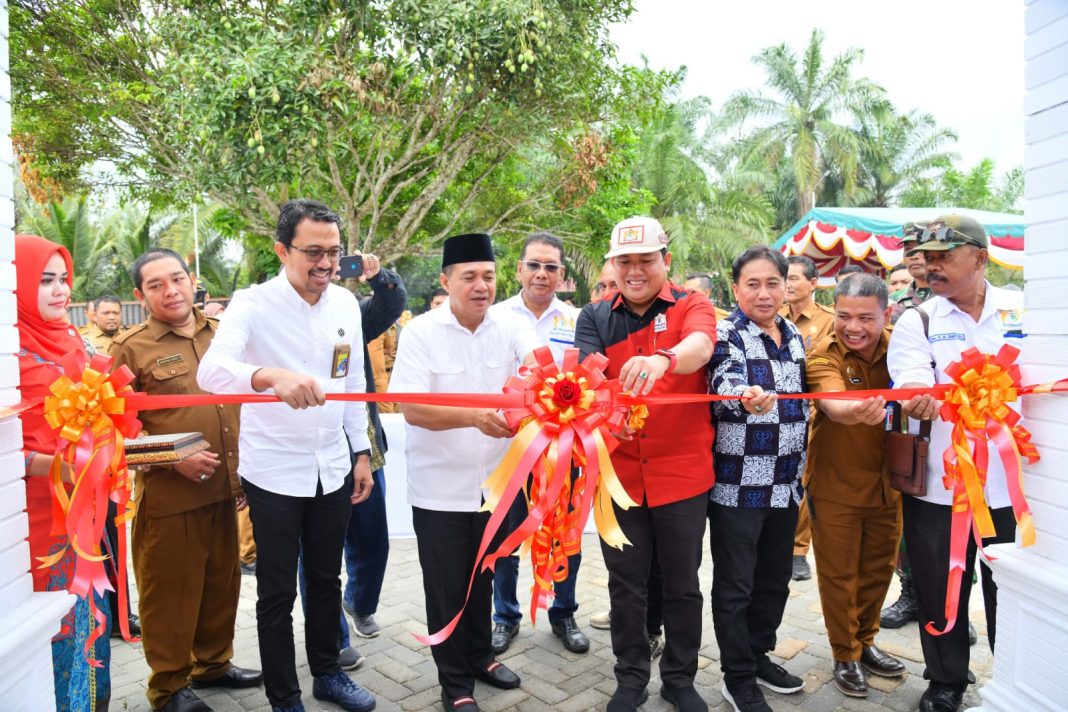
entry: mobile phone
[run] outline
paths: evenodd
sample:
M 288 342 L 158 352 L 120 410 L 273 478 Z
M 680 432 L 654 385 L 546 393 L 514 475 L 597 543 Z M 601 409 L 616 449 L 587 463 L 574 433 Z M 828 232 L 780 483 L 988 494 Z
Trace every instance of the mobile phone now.
M 338 274 L 340 279 L 350 279 L 357 278 L 363 274 L 363 262 L 362 255 L 348 255 L 339 259 L 339 270 Z
M 207 293 L 206 289 L 201 288 L 196 290 L 194 296 L 194 305 L 202 309 L 204 308 L 206 303 Z

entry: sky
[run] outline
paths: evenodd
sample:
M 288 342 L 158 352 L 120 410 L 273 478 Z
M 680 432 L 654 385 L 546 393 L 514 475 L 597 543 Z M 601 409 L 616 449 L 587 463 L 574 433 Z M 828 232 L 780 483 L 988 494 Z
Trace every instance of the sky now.
M 653 68 L 688 68 L 683 97 L 708 96 L 716 110 L 736 90 L 763 88 L 764 72 L 750 61 L 761 49 L 784 42 L 800 55 L 814 27 L 825 31 L 824 56 L 828 59 L 853 46 L 865 51 L 856 73 L 882 85 L 900 112 L 916 108 L 934 115 L 939 125 L 954 129 L 960 135 L 956 147 L 963 168 L 968 169 L 985 157 L 993 158 L 999 175 L 1023 162 L 1024 146 L 1024 5 L 1017 0 L 899 0 L 888 2 L 826 0 L 714 2 L 707 0 L 635 0 L 636 11 L 627 23 L 614 26 L 611 35 L 624 62 L 638 65 L 645 55 Z

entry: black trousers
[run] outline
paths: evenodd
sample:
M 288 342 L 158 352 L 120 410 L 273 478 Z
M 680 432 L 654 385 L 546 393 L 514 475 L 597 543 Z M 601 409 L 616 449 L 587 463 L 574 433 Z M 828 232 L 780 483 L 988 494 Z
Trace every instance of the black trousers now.
M 714 568 L 711 598 L 714 628 L 721 655 L 721 667 L 726 685 L 730 688 L 755 682 L 757 660 L 775 647 L 777 629 L 781 622 L 789 594 L 798 506 L 792 502 L 785 508 L 747 509 L 709 503 L 710 545 Z
M 306 588 L 305 649 L 312 676 L 333 674 L 340 670 L 337 660 L 341 613 L 341 588 L 340 573 L 344 541 L 352 506 L 353 479 L 351 473 L 338 490 L 323 494 L 321 483 L 314 497 L 295 497 L 271 492 L 243 479 L 243 485 L 248 499 L 257 551 L 257 623 L 261 661 L 267 697 L 273 706 L 288 707 L 299 703 L 301 693 L 296 670 L 292 612 L 297 590 L 298 557 L 303 543 Z
M 930 620 L 940 629 L 945 626 L 945 602 L 948 577 L 952 510 L 950 506 L 931 503 L 908 496 L 903 496 L 903 527 L 916 593 L 921 642 L 927 669 L 927 678 L 936 685 L 962 691 L 967 687 L 970 648 L 968 640 L 968 603 L 971 591 L 977 548 L 970 530 L 966 560 L 966 569 L 962 578 L 957 619 L 953 630 L 941 636 L 930 635 L 924 628 Z M 989 643 L 993 652 L 996 632 L 997 587 L 988 566 L 983 562 L 980 567 Z M 982 540 L 985 545 L 1014 542 L 1016 525 L 1011 506 L 991 510 L 997 536 Z
M 455 512 L 431 510 L 413 507 L 413 525 L 416 535 L 426 603 L 427 626 L 431 634 L 447 625 L 461 609 L 478 548 L 490 517 L 489 512 Z M 474 670 L 487 667 L 494 659 L 491 638 L 492 571 L 480 571 L 474 581 L 466 607 L 451 636 L 430 649 L 438 671 L 439 684 L 450 699 L 471 695 L 474 689 Z M 490 554 L 507 533 L 503 526 L 489 549 Z
M 617 682 L 622 687 L 641 689 L 648 684 L 651 666 L 648 633 L 648 584 L 653 557 L 658 560 L 662 574 L 662 605 L 666 644 L 660 663 L 661 680 L 666 687 L 679 688 L 693 686 L 701 640 L 703 599 L 698 576 L 701 561 L 708 495 L 702 493 L 694 497 L 665 505 L 650 507 L 646 504 L 625 510 L 613 505 L 619 525 L 631 544 L 620 550 L 601 542 L 602 553 L 609 575 L 609 591 L 611 603 L 611 634 L 616 663 L 614 670 Z

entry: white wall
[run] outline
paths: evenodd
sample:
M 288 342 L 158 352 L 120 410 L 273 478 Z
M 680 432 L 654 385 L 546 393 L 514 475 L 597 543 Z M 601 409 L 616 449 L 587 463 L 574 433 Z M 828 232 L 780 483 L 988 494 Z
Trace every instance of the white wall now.
M 0 632 L 0 708 L 14 710 L 45 710 L 54 708 L 54 698 L 50 638 L 59 629 L 59 621 L 74 599 L 62 593 L 32 593 L 27 535 L 21 425 L 17 417 L 0 418 Z M 19 343 L 15 325 L 17 313 L 14 291 L 16 284 L 13 242 L 14 226 L 13 175 L 14 163 L 10 138 L 11 124 L 7 1 L 0 0 L 0 407 L 19 402 L 17 358 Z
M 1027 220 L 1025 277 L 1026 329 L 1029 335 L 1023 342 L 1024 381 L 1035 382 L 1068 377 L 1068 208 L 1068 0 L 1038 0 L 1026 7 L 1025 22 L 1027 37 L 1025 48 L 1026 119 L 1025 190 Z M 1034 513 L 1038 535 L 1034 553 L 1068 566 L 1068 414 L 1068 397 L 1049 395 L 1026 398 L 1024 408 L 1028 426 L 1042 455 L 1042 461 L 1028 468 L 1025 483 Z

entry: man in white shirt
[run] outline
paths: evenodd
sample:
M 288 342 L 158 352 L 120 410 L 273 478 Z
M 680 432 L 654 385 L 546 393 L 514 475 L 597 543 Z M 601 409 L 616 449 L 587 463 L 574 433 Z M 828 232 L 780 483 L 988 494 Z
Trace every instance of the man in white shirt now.
M 428 628 L 433 633 L 443 628 L 463 607 L 469 579 L 490 513 L 479 511 L 483 502 L 482 485 L 506 452 L 513 431 L 497 410 L 402 404 L 407 436 L 408 491 L 423 577 Z M 540 345 L 532 328 L 509 313 L 490 311 L 496 291 L 496 269 L 489 235 L 469 234 L 449 238 L 444 244 L 440 282 L 450 296 L 443 306 L 412 319 L 402 331 L 389 389 L 393 392 L 499 393 L 519 362 L 533 363 L 531 352 Z M 450 637 L 432 648 L 446 710 L 478 711 L 473 695 L 475 678 L 505 690 L 519 686 L 521 678 L 494 659 L 490 631 L 491 573 L 483 570 L 476 576 L 463 614 Z
M 989 260 L 987 235 L 983 226 L 973 218 L 946 214 L 924 227 L 913 250 L 922 253 L 926 259 L 927 279 L 934 296 L 915 308 L 906 310 L 895 326 L 889 345 L 888 366 L 893 383 L 900 388 L 925 387 L 950 380 L 943 370 L 971 346 L 993 355 L 1010 339 L 1022 335 L 1022 294 L 993 287 L 983 276 Z M 943 453 L 950 444 L 951 423 L 935 420 L 932 425 L 927 474 L 927 494 L 923 497 L 902 496 L 904 532 L 916 590 L 922 647 L 930 683 L 920 702 L 920 712 L 957 712 L 968 681 L 969 646 L 968 635 L 968 604 L 977 546 L 969 536 L 967 568 L 962 577 L 957 620 L 952 631 L 940 636 L 929 635 L 924 626 L 930 620 L 940 629 L 944 628 L 953 493 L 943 486 Z M 1005 472 L 997 452 L 991 447 L 985 493 L 996 529 L 996 536 L 985 540 L 984 544 L 1010 542 L 1015 540 L 1015 521 L 1007 491 Z M 980 566 L 990 645 L 995 648 L 996 590 L 989 567 Z M 940 403 L 927 394 L 903 403 L 903 412 L 913 418 L 929 420 L 936 418 Z
M 555 294 L 565 275 L 563 242 L 559 238 L 547 232 L 538 232 L 526 237 L 517 266 L 517 275 L 522 287 L 518 294 L 492 307 L 491 312 L 512 314 L 534 327 L 540 345 L 550 347 L 557 365 L 562 365 L 565 349 L 573 348 L 575 322 L 580 310 L 561 301 Z M 492 640 L 495 653 L 503 653 L 517 633 L 522 616 L 517 594 L 519 558 L 515 555 L 497 561 L 494 573 L 494 625 Z M 578 608 L 575 596 L 577 574 L 581 561 L 581 553 L 568 557 L 568 575 L 565 580 L 554 584 L 554 600 L 548 611 L 549 623 L 554 634 L 562 640 L 566 650 L 584 654 L 589 648 L 589 640 L 578 627 L 574 615 Z M 516 529 L 528 515 L 526 499 L 520 494 L 512 503 L 505 525 L 509 531 Z
M 307 585 L 306 648 L 315 698 L 335 702 L 350 712 L 365 712 L 375 707 L 375 697 L 352 681 L 338 666 L 338 648 L 341 598 L 340 567 L 344 538 L 353 505 L 366 499 L 373 485 L 365 403 L 325 401 L 325 393 L 365 393 L 361 315 L 355 295 L 332 282 L 342 250 L 339 216 L 320 202 L 296 199 L 281 206 L 274 247 L 284 269 L 274 280 L 235 293 L 197 374 L 199 387 L 214 393 L 274 393 L 291 408 L 275 403 L 242 405 L 239 471 L 249 502 L 257 550 L 257 624 L 266 693 L 274 711 L 303 711 L 295 663 L 292 612 L 296 591 L 298 553 L 303 546 Z

